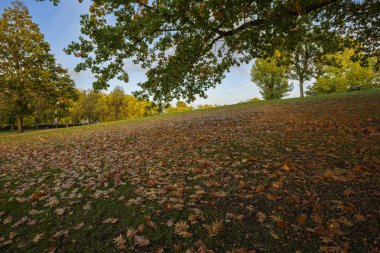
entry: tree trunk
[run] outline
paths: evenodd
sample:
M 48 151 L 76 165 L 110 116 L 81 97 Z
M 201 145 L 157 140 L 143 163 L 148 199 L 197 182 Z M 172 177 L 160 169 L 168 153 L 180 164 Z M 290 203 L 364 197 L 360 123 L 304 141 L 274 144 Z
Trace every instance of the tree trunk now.
M 304 85 L 304 81 L 302 77 L 299 81 L 300 91 L 300 97 L 304 97 L 304 86 L 303 88 Z
M 17 115 L 17 119 L 18 131 L 19 133 L 23 133 L 24 131 L 24 127 L 23 116 L 24 115 L 21 114 Z

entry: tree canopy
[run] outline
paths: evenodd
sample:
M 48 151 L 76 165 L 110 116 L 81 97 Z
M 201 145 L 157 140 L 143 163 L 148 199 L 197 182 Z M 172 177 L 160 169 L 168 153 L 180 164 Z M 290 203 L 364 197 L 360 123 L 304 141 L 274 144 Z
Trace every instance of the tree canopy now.
M 315 84 L 309 88 L 308 93 L 313 95 L 347 91 L 349 88 L 366 89 L 380 87 L 380 72 L 376 69 L 379 59 L 373 57 L 362 60 L 363 54 L 355 53 L 355 48 L 348 48 L 334 54 L 328 54 L 323 57 L 322 61 L 318 63 L 317 67 L 318 69 L 318 73 Z M 359 61 L 353 61 L 353 56 L 359 57 Z M 364 61 L 364 66 L 360 65 Z
M 220 0 L 197 1 L 179 0 L 174 1 L 118 0 L 93 0 L 88 14 L 82 16 L 81 24 L 83 36 L 68 46 L 67 52 L 84 59 L 75 69 L 79 71 L 89 69 L 96 75 L 97 81 L 93 84 L 95 89 L 102 89 L 108 87 L 108 81 L 114 78 L 128 81 L 127 59 L 147 69 L 147 81 L 139 84 L 142 89 L 135 94 L 141 96 L 151 96 L 160 103 L 182 98 L 192 102 L 197 96 L 206 97 L 205 91 L 221 82 L 225 75 L 232 67 L 259 57 L 266 57 L 277 49 L 284 51 L 294 48 L 306 33 L 299 33 L 297 28 L 306 16 L 313 27 L 317 27 L 325 45 L 332 44 L 327 40 L 338 36 L 350 36 L 362 43 L 367 55 L 378 55 L 380 43 L 378 39 L 380 35 L 380 3 L 376 0 L 310 0 L 258 1 L 238 0 L 234 1 Z M 49 0 L 57 4 L 60 0 Z
M 48 43 L 44 41 L 44 37 L 39 30 L 38 25 L 33 22 L 27 8 L 20 1 L 14 1 L 11 8 L 6 8 L 0 20 L 0 109 L 3 109 L 10 118 L 17 116 L 19 133 L 23 131 L 23 119 L 25 115 L 37 110 L 43 106 L 52 106 L 63 105 L 71 99 L 73 94 L 74 84 L 66 70 L 56 63 L 54 56 L 50 52 L 50 48 Z

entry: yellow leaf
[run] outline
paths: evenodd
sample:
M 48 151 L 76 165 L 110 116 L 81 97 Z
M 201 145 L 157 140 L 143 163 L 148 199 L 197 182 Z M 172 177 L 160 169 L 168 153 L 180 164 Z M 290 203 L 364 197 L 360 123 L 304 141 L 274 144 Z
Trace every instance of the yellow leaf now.
M 210 237 L 216 236 L 222 229 L 223 227 L 223 225 L 222 221 L 217 221 L 212 224 L 210 225 L 203 225 L 203 227 L 207 230 L 209 238 Z

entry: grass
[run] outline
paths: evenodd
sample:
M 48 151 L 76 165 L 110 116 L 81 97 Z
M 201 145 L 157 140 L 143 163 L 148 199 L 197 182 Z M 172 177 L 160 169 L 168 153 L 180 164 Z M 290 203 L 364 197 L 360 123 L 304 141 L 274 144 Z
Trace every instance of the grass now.
M 380 114 L 380 90 L 314 97 L 246 103 L 191 112 L 62 129 L 55 129 L 0 136 L 0 204 L 0 251 L 5 252 L 122 252 L 194 252 L 208 249 L 217 252 L 319 252 L 376 252 L 379 247 L 379 190 L 380 142 L 379 138 Z M 146 247 L 138 244 L 142 236 L 150 241 Z M 123 240 L 118 244 L 114 241 L 120 234 Z

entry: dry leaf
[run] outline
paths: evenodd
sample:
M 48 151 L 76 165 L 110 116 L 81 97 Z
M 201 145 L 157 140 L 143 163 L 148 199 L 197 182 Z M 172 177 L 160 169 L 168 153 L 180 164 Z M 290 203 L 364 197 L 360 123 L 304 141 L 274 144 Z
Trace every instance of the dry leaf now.
M 257 217 L 257 218 L 260 223 L 263 223 L 265 221 L 266 217 L 266 215 L 260 211 L 256 213 Z
M 126 241 L 121 233 L 120 235 L 119 233 L 119 237 L 118 235 L 117 237 L 113 239 L 113 241 L 115 245 L 118 249 L 122 250 L 126 248 Z
M 303 225 L 304 224 L 306 220 L 306 216 L 304 215 L 300 215 L 302 216 L 298 216 L 296 220 L 298 225 Z
M 108 224 L 113 224 L 117 223 L 118 219 L 116 218 L 110 218 L 103 220 L 102 224 L 103 223 Z
M 38 233 L 32 240 L 33 243 L 35 244 L 39 242 L 42 238 L 44 234 L 45 233 Z
M 223 226 L 223 222 L 221 221 L 218 221 L 214 222 L 214 223 L 210 225 L 205 225 L 204 223 L 203 227 L 207 230 L 209 238 L 210 237 L 212 237 L 217 235 L 222 230 Z
M 136 235 L 134 239 L 135 245 L 139 247 L 144 247 L 150 244 L 150 243 L 149 239 L 145 238 L 147 237 L 141 236 Z

